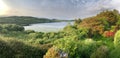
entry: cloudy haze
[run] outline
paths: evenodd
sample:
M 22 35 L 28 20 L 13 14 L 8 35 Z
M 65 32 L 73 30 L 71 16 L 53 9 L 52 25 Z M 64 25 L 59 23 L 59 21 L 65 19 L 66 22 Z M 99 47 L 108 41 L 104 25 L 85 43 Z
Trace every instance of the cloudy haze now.
M 89 17 L 87 16 L 92 16 L 100 12 L 101 11 L 108 9 L 115 9 L 120 10 L 120 1 L 118 0 L 3 0 L 5 4 L 9 7 L 9 10 L 3 15 L 8 15 L 13 16 L 11 15 L 27 16 L 41 17 L 50 18 L 66 19 L 80 18 Z

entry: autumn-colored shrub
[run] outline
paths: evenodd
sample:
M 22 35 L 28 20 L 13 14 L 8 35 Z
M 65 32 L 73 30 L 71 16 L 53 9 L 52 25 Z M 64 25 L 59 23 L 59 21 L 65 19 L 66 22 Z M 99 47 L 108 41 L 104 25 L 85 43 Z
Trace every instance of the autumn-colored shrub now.
M 114 37 L 115 33 L 116 32 L 110 31 L 105 31 L 104 34 L 105 37 Z
M 44 54 L 44 58 L 60 58 L 60 54 L 58 49 L 56 48 L 58 47 L 54 47 L 54 46 L 50 48 L 46 54 L 45 56 Z

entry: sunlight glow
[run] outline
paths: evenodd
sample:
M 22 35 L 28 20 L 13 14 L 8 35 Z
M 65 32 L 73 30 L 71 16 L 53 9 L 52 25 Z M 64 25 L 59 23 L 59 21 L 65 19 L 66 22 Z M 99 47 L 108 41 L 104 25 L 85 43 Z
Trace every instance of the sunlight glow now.
M 4 0 L 0 0 L 0 15 L 2 15 L 6 14 L 6 13 L 8 9 L 7 5 L 2 1 Z

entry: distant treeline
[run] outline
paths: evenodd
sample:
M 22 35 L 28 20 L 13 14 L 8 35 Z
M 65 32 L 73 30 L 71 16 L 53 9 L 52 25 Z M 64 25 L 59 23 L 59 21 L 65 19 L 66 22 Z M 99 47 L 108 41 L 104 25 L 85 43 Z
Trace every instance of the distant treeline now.
M 63 20 L 53 19 L 43 18 L 39 18 L 27 16 L 10 16 L 8 17 L 0 17 L 0 24 L 12 24 L 25 25 L 33 24 L 38 23 L 48 23 L 55 22 L 68 21 L 73 21 L 71 20 Z

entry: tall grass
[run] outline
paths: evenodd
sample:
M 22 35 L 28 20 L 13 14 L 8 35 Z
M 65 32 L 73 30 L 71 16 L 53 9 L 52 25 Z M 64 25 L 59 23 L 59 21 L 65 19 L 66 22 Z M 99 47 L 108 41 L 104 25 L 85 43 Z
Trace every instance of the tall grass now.
M 43 58 L 43 56 L 46 52 L 48 47 L 46 47 L 50 45 L 45 45 L 43 46 L 39 44 L 35 44 L 37 45 L 29 43 L 21 40 L 8 37 L 6 37 L 0 36 L 0 58 Z

